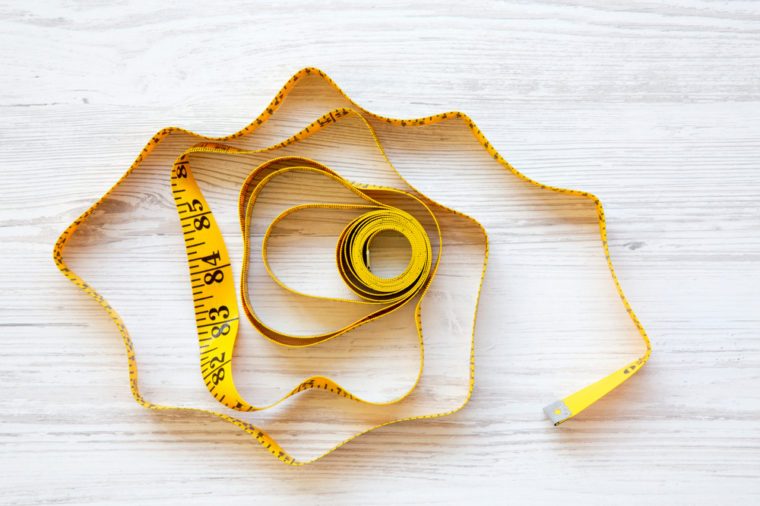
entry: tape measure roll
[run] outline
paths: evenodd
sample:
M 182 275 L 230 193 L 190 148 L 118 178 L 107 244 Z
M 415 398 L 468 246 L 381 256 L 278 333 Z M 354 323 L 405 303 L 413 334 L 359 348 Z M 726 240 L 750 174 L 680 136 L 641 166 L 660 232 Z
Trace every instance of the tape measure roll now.
M 264 337 L 280 345 L 294 347 L 312 346 L 341 335 L 391 312 L 416 299 L 416 322 L 422 346 L 419 305 L 436 272 L 443 241 L 436 217 L 419 193 L 378 186 L 355 185 L 316 161 L 295 157 L 275 158 L 256 167 L 242 185 L 238 208 L 245 249 L 241 287 L 242 307 L 249 321 Z M 210 413 L 243 429 L 280 460 L 288 464 L 301 465 L 318 459 L 362 433 L 398 421 L 443 416 L 460 410 L 471 396 L 474 379 L 473 355 L 471 350 L 469 392 L 463 404 L 452 410 L 392 420 L 363 431 L 310 461 L 297 461 L 271 437 L 258 427 L 224 412 L 154 404 L 143 398 L 140 392 L 133 344 L 122 319 L 106 300 L 66 265 L 63 254 L 67 242 L 77 229 L 144 160 L 158 144 L 171 135 L 179 133 L 192 136 L 203 142 L 181 153 L 170 170 L 172 190 L 186 246 L 200 350 L 200 365 L 204 383 L 217 401 L 236 411 L 253 411 L 267 409 L 304 390 L 317 388 L 367 404 L 381 404 L 358 397 L 325 376 L 308 377 L 279 400 L 266 406 L 256 406 L 245 401 L 235 387 L 231 367 L 240 318 L 230 258 L 212 211 L 193 177 L 190 156 L 195 152 L 238 154 L 246 152 L 223 142 L 251 135 L 270 118 L 302 78 L 310 75 L 323 79 L 352 106 L 331 111 L 281 143 L 259 151 L 296 143 L 344 116 L 355 115 L 361 118 L 382 153 L 382 148 L 370 122 L 377 121 L 404 128 L 450 121 L 464 121 L 485 150 L 515 176 L 542 189 L 592 200 L 596 206 L 603 249 L 614 284 L 627 311 L 647 347 L 642 356 L 595 383 L 546 407 L 544 411 L 555 426 L 575 416 L 639 371 L 652 353 L 647 335 L 624 295 L 614 271 L 608 249 L 604 213 L 600 200 L 590 193 L 544 185 L 528 178 L 508 164 L 494 149 L 471 120 L 463 113 L 451 112 L 413 120 L 386 118 L 370 113 L 354 103 L 320 70 L 307 68 L 294 75 L 263 113 L 246 128 L 228 137 L 213 139 L 174 127 L 157 132 L 123 177 L 101 198 L 63 232 L 54 246 L 53 257 L 62 273 L 97 301 L 116 323 L 127 348 L 131 390 L 137 402 L 148 408 L 159 410 L 175 409 Z M 339 274 L 358 299 L 344 302 L 367 305 L 367 314 L 348 325 L 319 334 L 297 335 L 271 329 L 257 316 L 247 284 L 251 219 L 257 196 L 268 183 L 281 176 L 299 173 L 318 174 L 326 180 L 343 186 L 363 200 L 363 204 L 349 206 L 327 203 L 308 203 L 289 209 L 270 225 L 262 245 L 265 268 L 277 283 L 283 284 L 273 273 L 265 257 L 269 230 L 278 221 L 309 207 L 339 208 L 355 213 L 336 240 L 335 258 Z M 394 231 L 405 237 L 411 248 L 410 261 L 401 274 L 384 279 L 372 273 L 368 253 L 373 238 L 385 231 Z M 424 221 L 435 223 L 426 230 L 418 217 L 384 202 L 383 194 L 414 200 L 417 207 L 428 213 Z M 410 390 L 389 404 L 402 400 L 417 386 L 417 381 Z

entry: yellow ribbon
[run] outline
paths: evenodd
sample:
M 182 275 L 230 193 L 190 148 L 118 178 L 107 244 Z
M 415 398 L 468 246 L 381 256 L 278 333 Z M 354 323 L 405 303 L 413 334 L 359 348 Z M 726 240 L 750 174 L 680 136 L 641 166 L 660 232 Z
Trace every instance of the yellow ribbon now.
M 395 311 L 416 298 L 415 322 L 422 347 L 420 305 L 435 275 L 444 241 L 432 202 L 420 194 L 387 187 L 354 184 L 317 161 L 295 157 L 280 157 L 266 161 L 250 172 L 240 189 L 239 214 L 244 246 L 241 291 L 244 314 L 261 335 L 280 345 L 292 347 L 312 346 L 334 338 Z M 399 402 L 413 391 L 422 373 L 422 356 L 418 375 L 412 388 L 396 399 L 379 403 L 358 397 L 328 377 L 314 376 L 305 379 L 280 399 L 266 406 L 255 406 L 244 400 L 235 387 L 231 367 L 240 318 L 229 254 L 211 208 L 193 177 L 192 154 L 213 152 L 223 156 L 246 155 L 296 143 L 341 118 L 354 115 L 360 118 L 381 151 L 382 147 L 367 119 L 379 120 L 405 128 L 455 120 L 464 121 L 486 151 L 515 176 L 542 189 L 592 200 L 596 206 L 603 250 L 616 288 L 625 307 L 646 345 L 646 351 L 642 356 L 600 380 L 544 408 L 545 413 L 555 425 L 575 416 L 639 371 L 651 354 L 651 346 L 646 333 L 629 304 L 616 277 L 608 249 L 605 217 L 600 199 L 590 193 L 544 185 L 526 177 L 511 166 L 493 148 L 472 121 L 464 113 L 452 112 L 411 120 L 385 118 L 369 112 L 352 102 L 333 81 L 318 69 L 306 68 L 294 75 L 262 114 L 246 128 L 228 137 L 213 139 L 174 127 L 161 130 L 151 139 L 124 176 L 104 195 L 62 233 L 52 250 L 55 262 L 64 275 L 97 300 L 115 322 L 127 348 L 131 390 L 137 402 L 148 408 L 158 410 L 175 409 L 207 412 L 236 425 L 253 436 L 276 457 L 287 464 L 300 465 L 319 459 L 337 447 L 310 461 L 297 461 L 263 430 L 243 420 L 224 413 L 192 408 L 165 406 L 149 402 L 140 395 L 133 344 L 122 319 L 109 303 L 65 264 L 63 254 L 67 242 L 77 229 L 129 174 L 136 170 L 157 144 L 174 133 L 184 133 L 204 141 L 183 152 L 175 161 L 171 170 L 171 184 L 180 224 L 185 239 L 199 341 L 201 374 L 209 391 L 222 404 L 237 411 L 256 411 L 271 408 L 303 390 L 320 389 L 363 403 L 381 405 Z M 247 282 L 248 276 L 253 211 L 258 196 L 269 183 L 279 177 L 315 173 L 327 183 L 340 185 L 362 200 L 362 204 L 306 202 L 286 210 L 267 227 L 262 246 L 263 263 L 272 279 L 286 289 L 296 292 L 277 278 L 267 262 L 267 244 L 273 227 L 283 219 L 307 209 L 339 209 L 353 215 L 336 241 L 336 265 L 345 284 L 356 295 L 355 299 L 329 299 L 352 304 L 365 304 L 369 309 L 364 316 L 343 327 L 314 335 L 292 335 L 270 328 L 257 316 Z M 332 110 L 283 143 L 256 151 L 246 151 L 223 143 L 252 134 L 275 112 L 300 79 L 308 75 L 318 75 L 351 103 L 352 107 Z M 386 279 L 372 273 L 368 253 L 371 242 L 377 235 L 388 231 L 399 233 L 408 241 L 411 253 L 408 264 L 401 274 Z M 407 417 L 402 420 L 443 416 L 461 409 L 463 405 L 453 410 L 427 415 Z M 470 399 L 474 380 L 474 363 L 471 356 L 469 389 L 465 403 Z M 388 203 L 399 199 L 407 203 L 404 210 Z M 367 432 L 388 423 L 369 428 Z

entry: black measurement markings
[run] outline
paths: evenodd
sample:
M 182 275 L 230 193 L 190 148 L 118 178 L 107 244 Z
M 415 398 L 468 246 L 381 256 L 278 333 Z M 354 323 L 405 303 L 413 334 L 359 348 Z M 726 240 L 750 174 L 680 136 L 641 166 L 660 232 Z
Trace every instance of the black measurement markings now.
M 213 323 L 201 325 L 196 326 L 200 328 L 212 326 L 216 326 L 216 325 L 220 326 L 226 323 L 228 323 L 239 320 L 239 317 L 234 317 L 236 318 L 232 318 L 225 320 L 217 321 Z
M 190 220 L 198 217 L 206 215 L 211 214 L 211 211 L 207 211 L 193 215 L 182 217 L 181 216 L 180 221 Z
M 202 362 L 200 363 L 201 367 L 203 367 L 202 371 L 204 372 L 207 370 L 205 366 L 206 366 L 212 362 L 216 359 L 217 362 L 219 362 L 218 358 L 214 356 L 215 357 L 205 357 L 209 359 Z M 226 355 L 222 352 L 222 356 Z
M 224 269 L 222 268 L 230 267 L 229 263 L 223 265 L 217 266 L 199 271 L 193 271 L 192 274 L 194 275 L 201 274 L 219 269 Z
M 203 377 L 204 381 L 206 379 L 218 370 L 225 368 L 223 367 L 225 366 L 231 362 L 231 359 L 222 363 L 218 366 L 208 371 L 209 372 L 205 375 Z
M 194 299 L 195 302 L 197 302 L 210 299 L 214 297 L 212 296 L 207 296 L 203 297 Z M 205 306 L 205 304 L 197 304 L 193 307 L 196 309 L 197 309 L 201 308 Z
M 198 330 L 202 372 L 204 381 L 208 390 L 220 402 L 224 401 L 226 396 L 215 392 L 216 387 L 222 382 L 226 364 L 230 363 L 232 359 L 220 363 L 214 367 L 209 369 L 209 365 L 219 362 L 211 354 L 219 349 L 211 343 L 226 334 L 214 337 L 212 331 L 222 328 L 230 329 L 230 324 L 235 321 L 239 321 L 239 317 L 215 321 L 211 323 L 200 323 L 210 320 L 207 316 L 210 311 L 202 301 L 214 299 L 213 295 L 204 296 L 204 291 L 208 284 L 201 283 L 202 275 L 231 267 L 230 263 L 219 265 L 214 265 L 209 262 L 209 258 L 216 261 L 220 260 L 218 252 L 214 252 L 210 255 L 196 257 L 199 247 L 206 245 L 205 241 L 194 242 L 198 240 L 195 232 L 213 231 L 217 226 L 205 226 L 198 230 L 194 220 L 202 219 L 207 222 L 206 215 L 214 216 L 210 210 L 204 210 L 205 202 L 202 203 L 196 199 L 191 202 L 183 201 L 181 194 L 185 192 L 187 188 L 182 188 L 177 175 L 178 170 L 184 170 L 186 161 L 173 164 L 178 169 L 172 173 L 172 185 L 181 226 L 185 237 L 186 249 L 191 277 L 191 283 L 195 305 L 196 323 Z M 207 268 L 201 262 L 214 266 Z M 186 206 L 186 209 L 179 209 L 180 206 Z M 197 270 L 203 266 L 203 270 Z

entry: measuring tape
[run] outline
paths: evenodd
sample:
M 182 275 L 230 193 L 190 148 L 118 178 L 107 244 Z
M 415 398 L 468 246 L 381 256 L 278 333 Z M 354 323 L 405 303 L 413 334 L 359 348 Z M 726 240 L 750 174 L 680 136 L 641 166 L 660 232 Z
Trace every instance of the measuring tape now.
M 416 301 L 415 323 L 422 347 L 421 304 L 437 270 L 444 241 L 434 206 L 470 218 L 433 202 L 418 192 L 350 182 L 323 164 L 306 158 L 288 156 L 269 159 L 252 170 L 241 186 L 238 208 L 244 251 L 240 288 L 243 313 L 260 334 L 276 344 L 289 347 L 314 346 L 342 335 Z M 210 413 L 245 430 L 282 462 L 299 466 L 317 460 L 360 434 L 399 421 L 443 416 L 460 410 L 471 396 L 474 382 L 474 356 L 471 351 L 468 393 L 464 403 L 456 409 L 427 415 L 412 416 L 373 426 L 309 461 L 296 460 L 262 429 L 227 413 L 194 408 L 159 405 L 146 400 L 139 390 L 134 346 L 122 318 L 106 300 L 65 264 L 63 253 L 67 242 L 81 225 L 166 137 L 178 133 L 190 135 L 202 141 L 181 153 L 167 170 L 186 250 L 199 345 L 200 371 L 205 385 L 217 401 L 232 410 L 250 412 L 269 409 L 304 390 L 318 389 L 365 404 L 384 405 L 400 402 L 414 390 L 422 373 L 422 364 L 412 387 L 397 398 L 382 403 L 359 397 L 326 376 L 309 376 L 277 401 L 260 407 L 248 402 L 237 392 L 232 373 L 232 360 L 240 324 L 240 313 L 230 257 L 214 214 L 193 175 L 193 153 L 211 153 L 227 156 L 261 153 L 298 142 L 346 116 L 359 116 L 388 163 L 380 142 L 368 120 L 380 121 L 399 127 L 413 127 L 447 121 L 464 121 L 486 151 L 513 175 L 542 189 L 592 200 L 596 207 L 602 246 L 614 284 L 626 310 L 647 347 L 642 356 L 600 380 L 543 408 L 547 416 L 556 426 L 578 414 L 638 372 L 651 355 L 651 345 L 645 331 L 628 302 L 617 279 L 609 253 L 603 207 L 598 197 L 586 192 L 543 185 L 523 175 L 501 157 L 465 113 L 452 112 L 411 120 L 387 118 L 370 113 L 353 102 L 331 79 L 318 69 L 306 68 L 294 75 L 260 116 L 240 132 L 217 140 L 175 127 L 163 129 L 152 138 L 129 169 L 106 194 L 65 229 L 54 246 L 53 257 L 62 273 L 99 303 L 116 324 L 127 348 L 131 392 L 139 404 L 154 410 L 174 409 Z M 335 261 L 341 277 L 355 297 L 351 299 L 321 298 L 367 306 L 366 314 L 345 326 L 317 334 L 299 335 L 279 331 L 265 324 L 256 313 L 248 285 L 252 216 L 258 198 L 267 185 L 281 177 L 295 177 L 313 175 L 353 193 L 361 203 L 307 202 L 285 210 L 268 225 L 261 245 L 263 263 L 269 276 L 283 288 L 309 297 L 285 285 L 273 272 L 267 259 L 267 246 L 273 228 L 285 218 L 308 209 L 339 210 L 352 216 L 336 239 Z M 244 150 L 224 143 L 252 134 L 272 116 L 300 79 L 312 75 L 324 80 L 352 105 L 331 111 L 285 141 L 261 150 Z M 382 278 L 372 272 L 369 251 L 373 239 L 388 230 L 402 235 L 411 247 L 410 261 L 400 275 Z M 393 203 L 404 201 L 406 210 Z
M 357 187 L 317 161 L 294 157 L 281 157 L 265 162 L 251 172 L 240 190 L 239 207 L 244 244 L 241 296 L 245 313 L 252 324 L 263 336 L 277 344 L 292 347 L 312 346 L 334 338 L 402 307 L 431 284 L 440 256 L 440 248 L 435 258 L 427 231 L 415 217 L 405 211 L 381 202 L 389 195 L 404 197 L 418 204 L 434 222 L 438 245 L 442 242 L 440 227 L 434 213 L 419 199 L 410 193 L 392 188 L 365 185 Z M 269 275 L 285 288 L 291 290 L 276 278 L 267 261 L 267 244 L 272 230 L 284 217 L 308 208 L 339 209 L 359 213 L 346 226 L 337 241 L 336 258 L 338 269 L 347 286 L 360 298 L 359 302 L 378 307 L 358 320 L 337 330 L 315 335 L 289 335 L 269 327 L 256 315 L 249 295 L 248 282 L 251 218 L 257 197 L 267 184 L 276 178 L 294 173 L 315 173 L 340 184 L 364 200 L 366 204 L 309 203 L 291 208 L 279 215 L 267 228 L 262 245 L 262 256 Z M 230 259 L 221 233 L 210 208 L 192 174 L 189 154 L 203 152 L 246 154 L 246 151 L 222 145 L 207 144 L 187 150 L 174 164 L 171 183 L 186 246 L 199 341 L 202 374 L 206 386 L 215 399 L 230 408 L 242 411 L 257 411 L 270 408 L 299 392 L 310 389 L 323 389 L 350 399 L 377 405 L 398 402 L 401 398 L 380 404 L 360 398 L 327 377 L 315 376 L 306 379 L 275 403 L 259 407 L 247 403 L 236 390 L 232 375 L 231 362 L 240 319 Z M 381 278 L 371 272 L 368 260 L 369 245 L 375 236 L 386 231 L 396 231 L 406 238 L 411 248 L 411 259 L 402 273 L 390 278 Z

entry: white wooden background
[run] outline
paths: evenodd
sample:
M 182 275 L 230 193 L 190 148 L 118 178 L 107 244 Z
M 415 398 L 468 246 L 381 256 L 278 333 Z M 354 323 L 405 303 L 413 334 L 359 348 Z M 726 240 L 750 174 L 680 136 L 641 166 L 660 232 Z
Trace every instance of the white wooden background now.
M 752 504 L 760 501 L 760 207 L 760 5 L 752 2 L 474 2 L 378 2 L 364 8 L 348 2 L 292 2 L 287 5 L 144 2 L 0 2 L 0 218 L 2 359 L 0 365 L 0 504 L 634 504 Z M 361 104 L 382 115 L 410 117 L 457 109 L 468 112 L 500 152 L 518 168 L 541 182 L 593 191 L 606 203 L 612 255 L 627 294 L 653 339 L 654 357 L 640 375 L 576 419 L 555 429 L 543 417 L 540 407 L 636 357 L 642 347 L 614 296 L 602 259 L 590 209 L 571 204 L 491 192 L 509 178 L 495 171 L 461 185 L 482 190 L 482 196 L 440 182 L 433 170 L 414 173 L 417 182 L 444 200 L 459 203 L 487 225 L 492 248 L 476 333 L 477 382 L 472 402 L 456 415 L 438 420 L 397 424 L 363 436 L 315 465 L 294 469 L 280 464 L 234 427 L 199 416 L 151 413 L 134 403 L 129 393 L 123 348 L 115 328 L 96 305 L 57 272 L 49 255 L 56 236 L 120 176 L 155 130 L 173 124 L 216 136 L 236 131 L 255 117 L 291 74 L 303 66 L 320 66 Z M 74 254 L 114 295 L 116 308 L 133 317 L 135 340 L 153 326 L 157 307 L 177 316 L 176 333 L 169 324 L 156 334 L 158 348 L 140 353 L 147 396 L 190 404 L 208 395 L 176 378 L 194 367 L 178 349 L 194 340 L 186 315 L 184 285 L 151 286 L 147 295 L 127 289 L 139 282 L 96 252 L 101 239 L 113 254 L 159 272 L 182 272 L 182 260 L 154 242 L 173 234 L 176 223 L 157 183 L 144 183 L 109 207 L 102 224 Z M 301 412 L 293 409 L 291 438 L 297 438 Z M 256 361 L 251 383 L 268 369 Z

